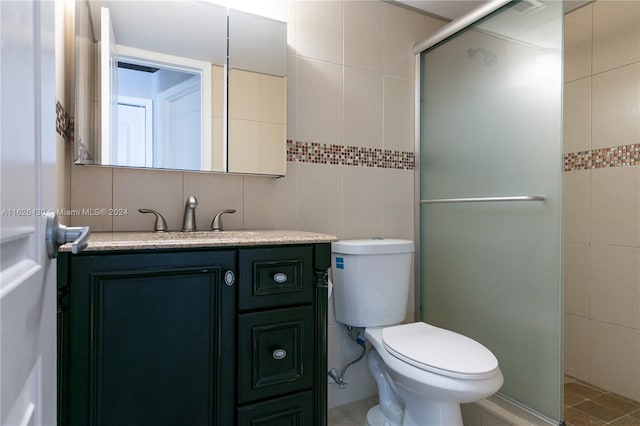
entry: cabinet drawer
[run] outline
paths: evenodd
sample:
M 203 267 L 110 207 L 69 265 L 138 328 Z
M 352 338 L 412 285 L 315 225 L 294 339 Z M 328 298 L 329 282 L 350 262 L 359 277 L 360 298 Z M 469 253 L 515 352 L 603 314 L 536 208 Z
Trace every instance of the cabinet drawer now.
M 313 302 L 312 246 L 290 246 L 273 248 L 244 249 L 240 251 L 239 309 L 243 311 L 264 308 L 297 305 Z
M 312 387 L 313 380 L 313 309 L 310 305 L 301 307 L 280 309 L 239 315 L 238 324 L 239 329 L 238 348 L 238 365 L 242 366 L 238 372 L 239 404 L 250 402 Z
M 274 399 L 240 408 L 238 411 L 238 422 L 239 426 L 270 426 L 293 425 L 302 426 L 314 424 L 313 417 L 313 400 L 311 390 L 293 395 Z

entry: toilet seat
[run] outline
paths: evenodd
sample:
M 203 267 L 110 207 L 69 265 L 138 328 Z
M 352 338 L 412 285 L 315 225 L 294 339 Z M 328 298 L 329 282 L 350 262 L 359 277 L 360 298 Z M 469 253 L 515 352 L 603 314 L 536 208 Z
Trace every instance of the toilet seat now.
M 463 379 L 478 380 L 489 378 L 497 374 L 499 370 L 497 358 L 485 347 L 474 340 L 460 334 L 421 322 L 418 322 L 382 328 L 382 339 L 385 350 L 395 357 L 419 369 L 450 377 Z

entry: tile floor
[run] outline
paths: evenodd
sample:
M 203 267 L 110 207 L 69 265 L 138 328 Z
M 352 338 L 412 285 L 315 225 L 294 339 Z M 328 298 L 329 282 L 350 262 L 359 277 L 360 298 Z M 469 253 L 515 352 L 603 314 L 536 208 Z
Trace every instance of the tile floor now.
M 624 426 L 640 426 L 640 402 L 630 400 L 580 381 L 569 376 L 565 376 L 564 390 L 565 406 L 565 421 L 567 426 L 603 426 L 607 425 Z M 377 403 L 377 397 L 367 399 L 338 407 L 329 410 L 328 426 L 362 426 L 368 409 Z
M 565 420 L 567 426 L 601 426 L 605 425 L 628 426 L 635 425 L 640 426 L 640 402 L 630 400 L 580 381 L 569 376 L 565 376 L 564 390 Z

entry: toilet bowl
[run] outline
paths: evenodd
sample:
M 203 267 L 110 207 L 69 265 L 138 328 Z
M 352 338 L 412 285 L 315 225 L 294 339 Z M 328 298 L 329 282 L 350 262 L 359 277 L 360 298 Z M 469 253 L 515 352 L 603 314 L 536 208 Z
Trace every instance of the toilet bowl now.
M 385 416 L 389 425 L 395 426 L 462 425 L 462 421 L 459 404 L 477 401 L 495 393 L 503 385 L 503 378 L 497 360 L 489 350 L 477 342 L 462 335 L 420 322 L 386 328 L 365 328 L 365 337 L 373 347 L 368 357 L 378 356 L 383 364 L 376 367 L 384 368 L 398 399 L 403 406 L 404 412 L 402 422 L 392 422 L 389 416 Z M 383 415 L 390 410 L 382 406 L 378 410 Z M 369 362 L 370 370 L 376 366 Z
M 332 271 L 334 290 L 334 304 L 336 320 L 348 326 L 363 327 L 365 339 L 373 346 L 368 355 L 369 369 L 377 384 L 379 404 L 367 413 L 367 426 L 462 426 L 460 404 L 477 401 L 496 393 L 504 382 L 496 357 L 485 346 L 466 336 L 422 322 L 399 324 L 405 318 L 410 274 L 411 259 L 414 249 L 413 241 L 384 239 L 340 241 L 332 244 Z

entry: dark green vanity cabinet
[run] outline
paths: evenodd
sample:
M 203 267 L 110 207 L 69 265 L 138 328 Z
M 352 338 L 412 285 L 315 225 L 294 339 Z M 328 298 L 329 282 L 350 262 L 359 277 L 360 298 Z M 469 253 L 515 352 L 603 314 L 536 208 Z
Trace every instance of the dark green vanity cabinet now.
M 61 253 L 58 260 L 59 409 L 59 425 L 151 425 L 326 425 L 326 329 L 327 299 L 326 272 L 329 266 L 330 246 L 327 242 L 315 244 L 209 249 L 188 249 L 87 252 L 76 255 Z

